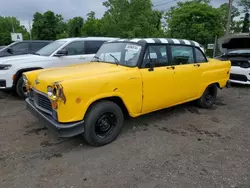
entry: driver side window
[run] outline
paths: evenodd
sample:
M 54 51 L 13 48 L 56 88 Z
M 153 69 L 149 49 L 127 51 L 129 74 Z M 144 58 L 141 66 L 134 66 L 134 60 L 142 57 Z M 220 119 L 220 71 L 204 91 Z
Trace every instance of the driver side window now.
M 69 44 L 62 49 L 67 50 L 68 54 L 68 56 L 79 55 L 83 55 L 85 51 L 84 48 L 84 41 L 77 41 L 73 42 Z

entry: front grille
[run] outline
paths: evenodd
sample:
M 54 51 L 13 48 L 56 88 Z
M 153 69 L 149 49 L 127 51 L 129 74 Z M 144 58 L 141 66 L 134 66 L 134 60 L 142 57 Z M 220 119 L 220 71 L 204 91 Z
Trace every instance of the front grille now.
M 231 60 L 231 66 L 237 66 L 243 68 L 250 68 L 250 63 L 248 61 L 240 60 L 242 61 L 236 60 Z
M 241 81 L 245 82 L 248 81 L 247 77 L 245 75 L 231 74 L 230 75 L 230 79 L 233 80 Z
M 0 80 L 0 87 L 6 87 L 6 81 L 4 80 Z
M 32 98 L 37 108 L 45 112 L 45 113 L 52 114 L 52 107 L 50 99 L 48 99 L 48 97 L 44 94 L 42 94 L 34 90 L 32 92 Z

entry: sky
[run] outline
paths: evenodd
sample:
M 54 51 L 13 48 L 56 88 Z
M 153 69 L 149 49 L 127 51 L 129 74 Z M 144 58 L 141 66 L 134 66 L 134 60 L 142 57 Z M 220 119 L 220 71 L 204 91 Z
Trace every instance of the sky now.
M 105 7 L 101 4 L 105 0 L 0 0 L 0 16 L 14 16 L 20 20 L 21 24 L 28 28 L 29 19 L 31 21 L 35 12 L 40 12 L 42 13 L 48 10 L 50 10 L 58 14 L 62 14 L 66 20 L 76 16 L 80 16 L 86 18 L 87 13 L 91 11 L 96 12 L 96 17 L 101 17 L 105 11 Z M 155 9 L 162 10 L 166 10 L 170 7 L 175 5 L 177 1 L 171 0 L 152 0 L 153 5 L 163 4 L 161 3 L 170 2 L 160 6 L 156 6 Z M 211 4 L 216 7 L 217 7 L 229 0 L 211 0 Z M 179 1 L 185 1 L 181 0 Z

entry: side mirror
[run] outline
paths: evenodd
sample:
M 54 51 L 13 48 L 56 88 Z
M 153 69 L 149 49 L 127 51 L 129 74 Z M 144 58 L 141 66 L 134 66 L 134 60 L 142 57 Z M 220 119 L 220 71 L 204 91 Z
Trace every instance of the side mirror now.
M 11 48 L 7 48 L 7 52 L 11 54 L 13 54 L 13 50 Z
M 53 56 L 59 57 L 68 55 L 68 51 L 64 49 L 60 50 Z

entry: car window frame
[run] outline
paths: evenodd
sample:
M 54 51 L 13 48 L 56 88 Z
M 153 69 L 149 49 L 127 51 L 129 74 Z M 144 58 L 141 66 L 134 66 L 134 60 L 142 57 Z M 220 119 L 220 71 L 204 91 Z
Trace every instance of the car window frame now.
M 176 66 L 191 65 L 196 64 L 196 59 L 194 47 L 193 45 L 178 44 L 168 44 L 168 50 L 170 61 L 171 63 L 173 58 L 172 53 L 171 46 L 177 46 L 188 47 L 192 49 L 193 57 L 194 62 L 192 63 L 185 64 L 175 65 L 170 64 L 169 66 Z
M 35 42 L 30 42 L 29 47 L 29 52 L 36 52 L 43 48 L 44 47 L 50 43 L 48 42 L 43 42 L 33 41 Z M 32 45 L 41 44 L 41 43 L 45 45 L 37 50 L 33 50 L 32 48 Z
M 14 54 L 15 54 L 15 50 L 14 52 L 13 47 L 17 46 L 15 45 L 24 44 L 28 44 L 28 47 L 26 53 L 29 53 L 30 49 L 30 42 L 25 42 L 27 41 L 23 42 L 19 42 L 14 44 L 9 48 L 12 49 Z M 19 50 L 18 52 L 20 52 Z
M 198 63 L 208 63 L 209 62 L 204 52 L 198 47 L 193 47 L 194 57 L 195 57 L 195 61 L 196 65 Z M 197 62 L 197 59 L 195 49 L 196 49 L 201 52 L 201 53 L 204 57 L 205 58 L 205 62 Z
M 83 54 L 69 55 L 65 55 L 64 57 L 78 56 L 85 55 L 86 55 L 85 52 L 85 40 L 74 40 L 76 41 L 72 41 L 68 43 L 67 43 L 58 50 L 56 51 L 63 50 L 69 45 L 75 42 L 83 42 L 84 46 L 83 45 L 84 49 L 83 48 L 84 53 Z
M 168 67 L 169 65 L 170 67 L 169 63 L 170 59 L 168 51 L 168 44 L 160 43 L 147 43 L 144 48 L 145 49 L 141 51 L 141 56 L 138 61 L 138 67 L 141 69 L 149 69 L 149 67 L 146 67 L 144 63 L 144 58 L 150 46 L 165 46 L 166 48 L 166 53 L 168 61 L 168 65 L 162 66 L 158 66 L 156 67 L 153 65 L 154 70 L 156 68 Z
M 86 48 L 83 50 L 85 51 L 85 55 L 89 55 L 96 54 L 102 45 L 106 42 L 108 41 L 105 40 L 88 40 L 84 41 Z M 102 43 L 98 50 L 94 53 L 87 53 L 87 50 L 89 45 L 85 44 L 89 42 L 101 42 L 99 43 L 103 42 Z

